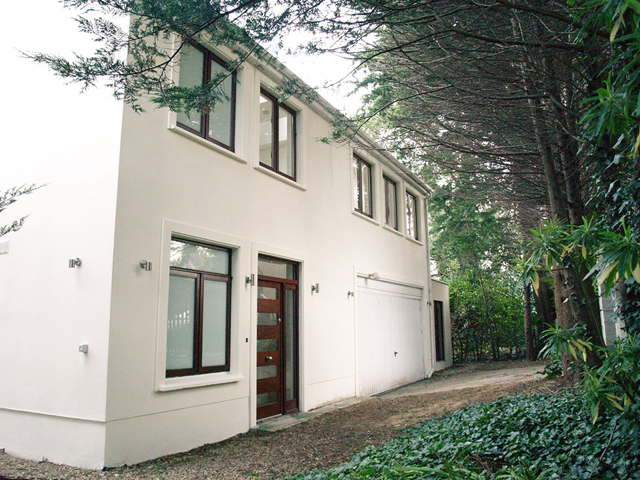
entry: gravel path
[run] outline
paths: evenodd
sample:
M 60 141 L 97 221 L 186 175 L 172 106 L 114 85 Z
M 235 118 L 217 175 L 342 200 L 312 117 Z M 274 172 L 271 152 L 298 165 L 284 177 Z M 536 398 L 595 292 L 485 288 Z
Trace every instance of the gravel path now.
M 415 425 L 418 421 L 480 401 L 489 402 L 505 394 L 520 391 L 556 389 L 558 382 L 543 380 L 534 380 L 532 376 L 511 375 L 494 384 L 422 394 L 381 398 L 375 397 L 349 407 L 322 415 L 306 422 L 275 433 L 251 432 L 216 444 L 208 445 L 186 452 L 131 466 L 115 468 L 100 472 L 41 462 L 24 461 L 6 454 L 0 454 L 0 478 L 38 480 L 78 479 L 89 480 L 150 480 L 163 479 L 170 480 L 187 479 L 191 480 L 220 479 L 274 478 L 312 468 L 327 468 L 344 462 L 366 445 L 379 445 L 398 435 L 405 427 Z M 435 379 L 461 375 L 473 375 L 474 369 L 481 377 L 483 368 L 475 366 L 444 372 Z M 511 366 L 522 366 L 513 362 Z M 484 367 L 484 371 L 493 369 Z

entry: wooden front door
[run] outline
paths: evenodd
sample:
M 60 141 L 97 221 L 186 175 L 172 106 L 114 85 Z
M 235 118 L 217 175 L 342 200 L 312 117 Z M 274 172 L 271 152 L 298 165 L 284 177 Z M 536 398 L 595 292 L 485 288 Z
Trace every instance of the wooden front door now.
M 282 362 L 283 358 L 282 351 L 282 287 L 280 283 L 259 280 L 257 340 L 257 419 L 264 418 L 282 413 Z
M 285 413 L 293 413 L 298 411 L 298 348 L 297 283 L 295 279 L 281 278 L 259 275 L 258 279 L 257 352 L 257 418 L 260 419 Z

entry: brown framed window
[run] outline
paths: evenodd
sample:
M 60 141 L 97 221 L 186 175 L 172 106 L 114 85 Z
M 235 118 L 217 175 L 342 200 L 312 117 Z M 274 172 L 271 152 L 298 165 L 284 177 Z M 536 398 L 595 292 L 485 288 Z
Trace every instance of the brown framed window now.
M 406 213 L 407 231 L 407 235 L 417 240 L 419 239 L 419 230 L 417 208 L 418 208 L 417 201 L 416 197 L 409 192 L 406 192 Z
M 234 151 L 235 135 L 236 79 L 236 70 L 232 71 L 226 63 L 210 51 L 198 45 L 188 45 L 183 48 L 180 57 L 179 87 L 197 87 L 214 82 L 218 84 L 217 91 L 220 97 L 215 103 L 214 107 L 201 112 L 178 112 L 177 117 L 178 126 L 228 150 Z
M 385 225 L 398 231 L 397 199 L 397 183 L 386 176 L 384 176 L 385 206 Z
M 272 95 L 261 89 L 260 94 L 260 104 L 259 161 L 262 166 L 292 180 L 296 180 L 296 112 L 287 106 L 281 103 Z
M 369 217 L 373 218 L 372 181 L 372 169 L 371 165 L 355 154 L 353 160 L 353 166 L 355 182 L 354 183 L 354 198 L 355 210 L 360 213 Z
M 167 327 L 166 377 L 174 377 L 228 371 L 230 367 L 230 357 L 231 253 L 228 249 L 172 237 L 170 251 L 170 270 Z
M 443 302 L 441 301 L 434 301 L 434 310 L 435 332 L 436 354 L 436 361 L 445 361 L 445 356 L 444 329 Z

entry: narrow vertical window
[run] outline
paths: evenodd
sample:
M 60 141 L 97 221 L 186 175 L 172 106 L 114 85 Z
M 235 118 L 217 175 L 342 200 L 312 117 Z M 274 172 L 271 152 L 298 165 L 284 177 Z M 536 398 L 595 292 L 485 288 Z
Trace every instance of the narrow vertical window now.
M 444 361 L 445 359 L 444 331 L 443 301 L 434 301 L 434 309 L 435 331 L 436 355 L 436 361 Z
M 384 224 L 398 231 L 397 199 L 397 184 L 386 176 L 384 176 L 385 202 L 385 223 Z
M 354 156 L 353 161 L 354 176 L 355 180 L 354 185 L 354 197 L 355 209 L 356 211 L 369 217 L 373 217 L 372 184 L 372 168 L 370 164 L 366 162 L 358 156 Z
M 406 192 L 406 213 L 407 231 L 407 235 L 417 240 L 419 239 L 418 219 L 417 212 L 417 201 L 415 196 L 408 192 Z
M 179 86 L 191 88 L 209 84 L 211 82 L 217 84 L 216 90 L 219 97 L 212 109 L 206 109 L 202 112 L 178 112 L 177 117 L 177 122 L 180 127 L 223 147 L 234 152 L 235 131 L 236 71 L 231 71 L 227 64 L 209 51 L 199 46 L 193 45 L 186 45 L 181 52 L 180 63 Z
M 174 238 L 171 242 L 170 265 L 169 298 L 167 328 L 166 375 L 172 377 L 227 371 L 230 366 L 230 315 L 231 283 L 230 250 Z
M 282 175 L 293 180 L 296 179 L 296 112 L 280 102 L 273 96 L 261 89 L 260 98 L 259 160 L 261 165 Z

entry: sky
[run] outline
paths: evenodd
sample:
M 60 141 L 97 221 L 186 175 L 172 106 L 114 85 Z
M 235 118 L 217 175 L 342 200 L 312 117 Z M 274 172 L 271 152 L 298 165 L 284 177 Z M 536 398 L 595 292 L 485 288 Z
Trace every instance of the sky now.
M 42 79 L 55 77 L 46 67 L 36 65 L 26 66 L 29 61 L 20 57 L 19 51 L 40 52 L 68 55 L 72 52 L 90 54 L 93 44 L 89 41 L 90 37 L 79 33 L 72 17 L 76 15 L 73 11 L 64 9 L 58 0 L 24 0 L 20 2 L 10 2 L 3 6 L 3 13 L 0 17 L 0 27 L 3 34 L 3 40 L 0 44 L 0 58 L 3 63 L 3 71 L 11 71 L 12 66 L 16 65 L 20 71 L 29 70 Z M 303 80 L 316 90 L 334 106 L 348 113 L 355 113 L 360 105 L 360 99 L 358 95 L 347 96 L 353 87 L 346 82 L 335 88 L 323 88 L 324 84 L 335 82 L 349 73 L 351 69 L 351 63 L 335 55 L 312 56 L 290 55 L 279 52 L 275 56 Z M 288 35 L 286 41 L 290 43 L 284 47 L 294 47 L 303 41 L 303 36 Z M 7 85 L 0 75 L 0 85 L 6 93 Z M 15 108 L 19 108 L 19 99 L 10 97 L 10 101 L 16 102 Z M 79 86 L 71 85 L 67 87 L 79 92 Z M 25 80 L 39 83 L 32 78 Z M 54 79 L 60 83 L 61 79 Z
M 298 55 L 288 55 L 280 53 L 275 55 L 278 59 L 310 86 L 316 90 L 335 107 L 349 114 L 355 114 L 361 104 L 360 94 L 349 95 L 353 89 L 353 85 L 349 83 L 350 77 L 349 75 L 353 67 L 351 62 L 333 54 L 316 55 L 312 56 Z M 286 39 L 293 47 L 298 42 L 295 37 L 290 36 Z M 325 84 L 340 83 L 325 89 Z
M 0 60 L 2 67 L 0 78 L 0 89 L 3 93 L 4 115 L 0 116 L 0 137 L 3 147 L 0 153 L 0 191 L 10 187 L 33 183 L 50 183 L 57 177 L 56 167 L 60 165 L 52 160 L 57 157 L 70 158 L 83 152 L 94 152 L 97 146 L 82 138 L 81 129 L 75 127 L 80 124 L 90 128 L 107 124 L 118 125 L 122 115 L 122 105 L 114 99 L 107 89 L 93 89 L 81 95 L 78 84 L 67 85 L 64 80 L 53 75 L 47 68 L 22 57 L 20 51 L 35 52 L 42 51 L 55 54 L 86 53 L 94 47 L 78 32 L 75 23 L 57 0 L 24 0 L 4 5 L 0 21 L 0 30 L 3 34 L 3 39 L 0 43 Z M 29 201 L 22 201 L 11 207 L 11 213 L 20 208 Z M 101 145 L 100 151 L 118 147 Z M 87 116 L 77 112 L 90 112 Z
M 21 52 L 43 52 L 68 56 L 74 53 L 91 54 L 95 46 L 88 36 L 80 33 L 73 19 L 74 13 L 63 8 L 59 0 L 23 0 L 3 5 L 3 13 L 0 17 L 0 29 L 3 33 L 3 40 L 0 44 L 0 58 L 2 69 L 0 80 L 5 115 L 0 116 L 0 136 L 3 146 L 0 156 L 0 190 L 27 183 L 48 183 L 56 173 L 49 159 L 54 155 L 74 155 L 95 150 L 96 145 L 87 145 L 79 133 L 83 129 L 74 129 L 74 125 L 79 122 L 104 125 L 117 124 L 122 114 L 121 104 L 112 98 L 110 90 L 103 88 L 90 90 L 82 94 L 79 84 L 67 84 L 43 66 L 21 57 Z M 277 53 L 277 58 L 336 107 L 348 113 L 355 113 L 360 105 L 358 95 L 346 96 L 353 87 L 345 82 L 338 88 L 322 88 L 325 83 L 335 81 L 347 75 L 351 69 L 350 63 L 334 55 L 314 56 L 294 56 Z M 92 111 L 92 118 L 70 118 L 65 112 L 88 111 Z M 290 34 L 287 39 L 294 45 L 303 41 Z M 59 136 L 62 125 L 65 136 Z M 41 178 L 33 173 L 38 171 Z

